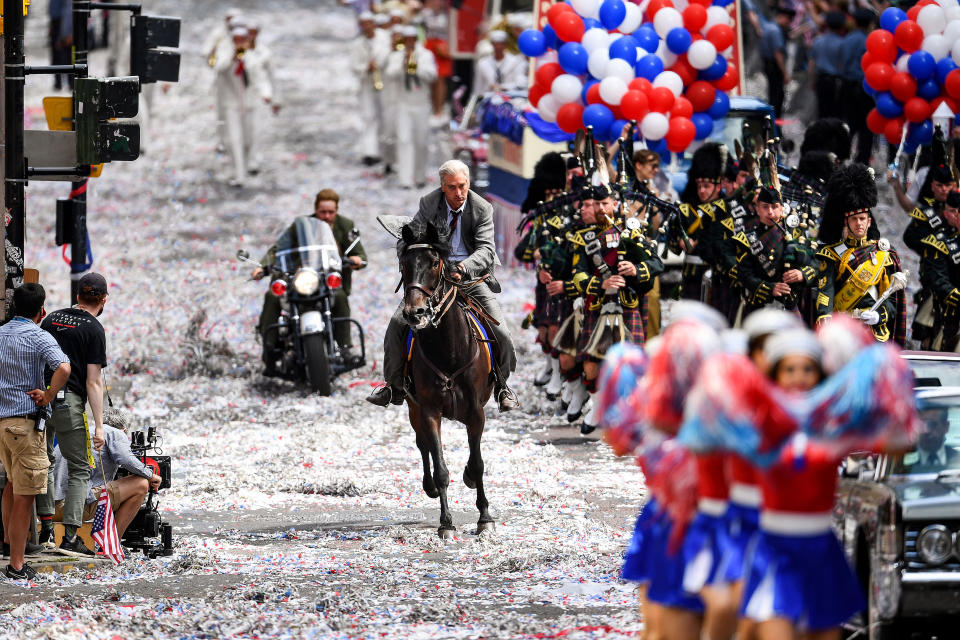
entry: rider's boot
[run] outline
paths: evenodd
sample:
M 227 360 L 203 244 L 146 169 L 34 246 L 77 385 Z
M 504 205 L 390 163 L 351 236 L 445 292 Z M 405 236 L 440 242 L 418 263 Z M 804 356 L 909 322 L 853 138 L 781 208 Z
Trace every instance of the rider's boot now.
M 559 358 L 551 358 L 551 376 L 546 386 L 545 391 L 547 398 L 552 401 L 555 400 L 562 390 L 563 377 L 561 373 Z
M 520 407 L 519 400 L 514 392 L 509 388 L 506 378 L 502 373 L 498 364 L 494 362 L 493 367 L 494 380 L 495 384 L 494 396 L 497 401 L 499 410 L 501 413 L 516 409 Z
M 590 396 L 591 407 L 580 427 L 581 434 L 586 435 L 592 433 L 597 428 L 599 421 L 599 416 L 598 403 L 596 397 L 596 392 L 589 394 Z
M 534 386 L 544 386 L 549 382 L 552 376 L 554 358 L 551 357 L 550 354 L 546 354 L 544 364 L 540 371 L 537 374 L 534 380 Z
M 578 379 L 570 382 L 573 389 L 571 396 L 570 402 L 567 409 L 566 418 L 571 423 L 579 419 L 582 413 L 585 403 L 589 398 L 589 394 L 582 381 Z
M 375 388 L 366 399 L 370 403 L 378 406 L 385 407 L 389 404 L 402 405 L 404 400 L 405 394 L 402 388 L 386 383 Z

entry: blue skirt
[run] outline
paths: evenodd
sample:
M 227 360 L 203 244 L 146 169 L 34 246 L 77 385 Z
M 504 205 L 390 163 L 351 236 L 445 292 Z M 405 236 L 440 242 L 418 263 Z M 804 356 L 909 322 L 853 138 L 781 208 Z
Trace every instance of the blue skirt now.
M 759 509 L 730 502 L 725 517 L 727 528 L 727 533 L 723 541 L 722 558 L 717 572 L 721 575 L 718 579 L 724 582 L 735 582 L 743 579 L 749 568 L 745 565 L 749 561 L 748 552 L 758 530 L 759 516 Z
M 684 564 L 683 589 L 690 594 L 698 594 L 704 586 L 723 581 L 723 576 L 720 572 L 723 556 L 723 549 L 728 546 L 727 523 L 723 516 L 713 516 L 699 511 L 687 529 L 682 552 Z
M 786 536 L 759 530 L 755 538 L 756 542 L 751 564 L 745 576 L 746 584 L 741 615 L 757 621 L 765 621 L 778 616 L 787 619 L 803 630 L 818 631 L 837 627 L 866 606 L 861 588 L 834 533 L 830 531 L 810 536 Z
M 624 564 L 621 577 L 626 581 L 644 583 L 650 579 L 650 559 L 657 551 L 651 540 L 656 537 L 653 530 L 662 524 L 664 516 L 660 511 L 655 499 L 650 499 L 642 508 L 636 522 L 634 532 L 624 557 Z
M 672 527 L 671 521 L 666 517 L 658 518 L 658 524 L 650 531 L 649 546 L 645 541 L 649 585 L 647 591 L 648 600 L 663 606 L 680 608 L 698 613 L 703 612 L 704 606 L 699 596 L 684 591 L 683 582 L 685 565 L 682 551 L 683 543 L 681 543 L 681 550 L 673 554 L 669 553 L 669 540 Z

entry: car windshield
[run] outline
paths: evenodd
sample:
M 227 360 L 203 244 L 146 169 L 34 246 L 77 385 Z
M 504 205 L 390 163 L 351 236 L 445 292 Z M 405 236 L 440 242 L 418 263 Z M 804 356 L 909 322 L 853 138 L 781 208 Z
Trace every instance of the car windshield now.
M 915 387 L 937 387 L 960 386 L 960 359 L 942 359 L 925 356 L 917 356 L 905 355 L 907 360 L 914 374 L 916 381 Z
M 732 151 L 734 148 L 734 140 L 742 140 L 744 122 L 750 120 L 754 131 L 761 131 L 765 120 L 764 114 L 756 112 L 742 112 L 730 111 L 725 118 L 715 122 L 722 126 L 715 126 L 708 140 L 723 143 Z
M 277 240 L 276 258 L 274 268 L 286 273 L 292 273 L 301 267 L 308 267 L 322 271 L 340 270 L 341 262 L 337 246 L 331 230 L 327 223 L 311 216 L 298 217 L 293 225 L 283 232 Z
M 922 401 L 920 413 L 922 424 L 916 445 L 912 450 L 894 459 L 893 473 L 910 475 L 937 473 L 956 470 L 960 473 L 960 396 L 952 396 Z

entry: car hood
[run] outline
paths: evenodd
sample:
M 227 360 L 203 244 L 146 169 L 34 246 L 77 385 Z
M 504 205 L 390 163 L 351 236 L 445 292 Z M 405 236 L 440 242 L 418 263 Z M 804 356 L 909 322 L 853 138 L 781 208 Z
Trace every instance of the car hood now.
M 903 520 L 928 520 L 948 518 L 956 518 L 960 511 L 960 482 L 955 478 L 945 478 L 937 481 L 936 474 L 917 474 L 908 476 L 895 476 L 890 478 L 889 483 L 901 504 Z

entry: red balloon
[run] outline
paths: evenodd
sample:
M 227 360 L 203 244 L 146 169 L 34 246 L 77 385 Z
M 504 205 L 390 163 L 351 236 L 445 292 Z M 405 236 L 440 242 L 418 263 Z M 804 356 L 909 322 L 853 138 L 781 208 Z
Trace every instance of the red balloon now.
M 698 80 L 690 85 L 687 89 L 685 94 L 693 109 L 698 112 L 702 112 L 707 110 L 713 105 L 716 92 L 715 88 L 707 82 L 702 80 Z
M 641 91 L 630 89 L 624 95 L 619 106 L 626 119 L 631 120 L 641 120 L 649 111 L 649 106 L 647 96 Z
M 574 9 L 568 4 L 564 2 L 559 2 L 552 5 L 547 12 L 548 21 L 553 27 L 554 20 L 561 15 L 568 12 L 575 13 Z
M 960 99 L 960 70 L 954 70 L 947 74 L 944 84 L 944 87 L 948 96 L 955 99 Z
M 707 19 L 707 11 L 704 6 L 697 4 L 690 4 L 682 13 L 684 27 L 692 33 L 698 32 L 705 26 Z
M 870 33 L 867 39 L 866 44 L 867 52 L 877 59 L 885 62 L 892 63 L 896 60 L 897 52 L 897 47 L 892 33 L 882 29 L 877 29 Z
M 916 95 L 917 85 L 913 77 L 907 72 L 897 72 L 891 80 L 889 86 L 889 90 L 898 101 L 905 102 Z
M 867 114 L 866 122 L 868 127 L 871 132 L 877 135 L 883 134 L 883 133 L 888 122 L 888 119 L 881 115 L 875 107 Z
M 535 73 L 535 82 L 544 87 L 551 87 L 553 82 L 556 78 L 564 73 L 564 71 L 559 63 L 551 62 L 543 65 L 538 68 Z
M 675 100 L 670 112 L 671 118 L 677 117 L 686 118 L 691 118 L 694 112 L 694 109 L 690 101 L 685 96 L 678 96 Z
M 914 20 L 907 20 L 900 23 L 897 27 L 894 34 L 895 44 L 908 53 L 913 53 L 921 48 L 924 36 L 922 29 Z
M 729 26 L 725 24 L 716 24 L 707 31 L 706 36 L 707 40 L 714 44 L 718 52 L 722 52 L 734 44 L 735 35 L 734 30 Z
M 640 91 L 647 95 L 652 88 L 652 83 L 645 78 L 634 78 L 628 85 L 628 89 Z
M 555 21 L 550 22 L 558 37 L 565 42 L 579 42 L 584 34 L 585 28 L 582 18 L 572 11 L 561 14 Z
M 684 151 L 694 139 L 696 134 L 696 127 L 690 119 L 682 117 L 672 117 L 669 122 L 669 130 L 665 137 L 668 150 L 677 153 Z
M 702 5 L 702 6 L 707 7 L 711 6 L 712 2 L 712 0 L 691 0 L 691 4 L 695 4 Z
M 901 116 L 900 118 L 892 119 L 888 121 L 884 128 L 884 135 L 890 144 L 898 145 L 901 141 L 904 123 L 904 120 Z
M 655 87 L 650 92 L 648 96 L 649 107 L 651 111 L 662 113 L 667 113 L 673 105 L 675 100 L 675 96 L 669 88 L 665 87 Z
M 912 7 L 907 12 L 907 16 L 908 20 L 912 21 L 916 21 L 920 11 L 923 6 L 918 3 Z
M 537 84 L 534 84 L 530 89 L 528 93 L 528 100 L 532 106 L 536 107 L 542 97 L 551 91 Z
M 728 63 L 727 69 L 723 76 L 719 80 L 714 81 L 713 85 L 716 89 L 727 92 L 736 88 L 739 83 L 739 73 L 736 67 L 732 63 Z
M 586 98 L 587 104 L 602 104 L 603 101 L 600 95 L 600 83 L 595 83 L 589 87 L 586 93 Z
M 865 72 L 872 64 L 880 62 L 887 62 L 872 54 L 868 50 L 861 58 L 860 65 L 862 70 Z
M 682 81 L 684 86 L 688 86 L 696 80 L 697 74 L 697 70 L 692 67 L 688 61 L 686 55 L 683 55 L 678 58 L 674 64 L 669 70 L 673 71 L 679 75 Z
M 568 133 L 574 133 L 583 126 L 582 120 L 583 106 L 577 102 L 572 102 L 563 105 L 557 112 L 556 121 L 560 129 Z
M 648 22 L 652 22 L 653 18 L 660 9 L 667 7 L 673 8 L 674 6 L 672 0 L 651 0 L 651 1 L 647 8 Z
M 931 113 L 929 102 L 919 97 L 915 97 L 908 100 L 904 106 L 904 115 L 909 122 L 918 123 L 930 117 Z
M 887 63 L 878 62 L 870 65 L 865 72 L 865 78 L 869 86 L 873 89 L 880 92 L 887 91 L 890 87 L 891 82 L 896 74 L 896 71 L 893 66 Z

